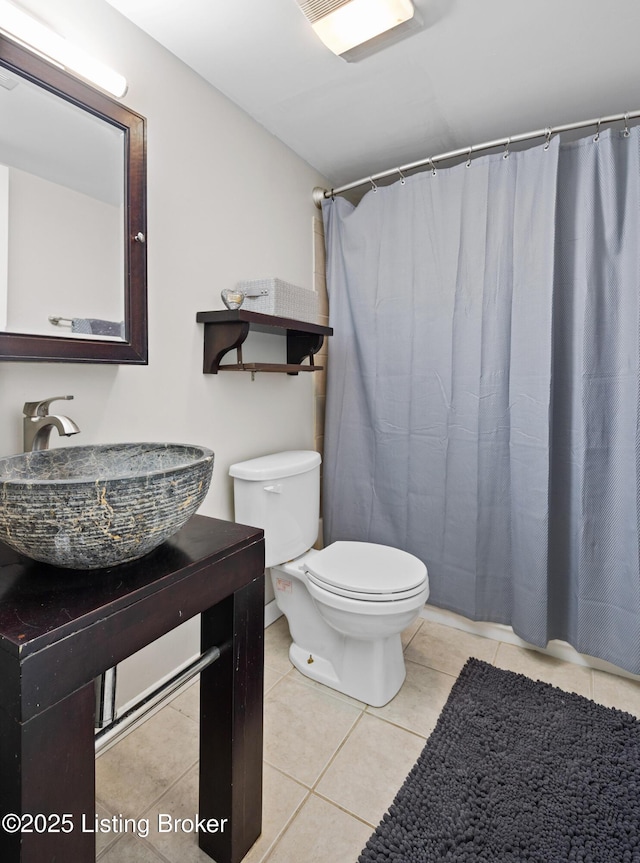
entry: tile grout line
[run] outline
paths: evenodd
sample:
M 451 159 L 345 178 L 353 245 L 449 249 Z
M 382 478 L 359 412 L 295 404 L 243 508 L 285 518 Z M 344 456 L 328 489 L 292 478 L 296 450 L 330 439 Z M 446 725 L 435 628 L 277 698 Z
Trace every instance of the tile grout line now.
M 256 863 L 268 863 L 268 860 L 275 851 L 277 846 L 284 837 L 294 822 L 304 806 L 310 798 L 312 794 L 311 790 L 304 786 L 307 792 L 283 827 L 265 853 L 265 855 Z
M 313 795 L 336 808 L 351 817 L 370 828 L 372 831 L 376 828 L 377 824 L 373 824 L 357 814 L 348 809 L 343 805 L 330 798 L 316 790 L 312 792 Z M 388 811 L 389 807 L 387 807 L 384 812 Z
M 318 784 L 322 779 L 335 760 L 337 756 L 342 750 L 351 735 L 360 723 L 365 712 L 364 710 L 361 710 L 359 715 L 354 722 L 332 755 L 328 760 L 324 767 L 320 772 L 312 786 L 310 791 L 314 792 Z
M 144 809 L 141 817 L 145 817 L 149 813 L 152 808 L 157 806 L 160 802 L 179 782 L 183 780 L 192 769 L 197 766 L 199 769 L 199 754 L 198 758 L 193 762 L 172 782 L 163 790 L 161 794 L 150 803 L 148 807 Z
M 426 735 L 416 731 L 414 729 L 404 726 L 393 720 L 365 710 L 363 713 L 370 717 L 385 723 L 390 726 L 407 733 L 422 740 L 425 744 L 431 735 L 435 727 Z
M 307 792 L 300 804 L 278 836 L 281 838 L 310 798 L 314 796 L 341 811 L 346 815 L 374 830 L 376 826 L 348 808 L 320 792 L 318 786 L 362 720 L 365 715 L 394 727 L 417 738 L 426 744 L 427 738 L 410 729 L 405 728 L 378 716 L 366 712 L 366 708 L 361 710 L 360 714 L 318 775 L 311 787 L 305 785 L 283 770 L 268 762 L 270 767 L 277 770 L 283 775 L 301 785 Z M 276 839 L 267 852 L 269 855 L 275 847 Z M 268 857 L 263 857 L 260 863 L 268 863 Z
M 281 679 L 288 677 L 294 683 L 322 693 L 326 697 L 330 697 L 342 704 L 346 704 L 357 710 L 362 710 L 367 706 L 365 703 L 343 693 L 337 691 L 326 685 L 307 677 L 293 666 L 290 671 Z M 317 688 L 322 686 L 322 689 Z
M 168 858 L 158 849 L 151 843 L 141 837 L 138 837 L 138 841 L 141 841 L 147 848 L 151 850 L 154 855 L 163 863 L 176 863 L 173 861 Z
M 334 806 L 359 821 L 363 821 L 361 819 L 319 794 L 315 792 L 317 786 L 333 762 L 339 751 L 341 751 L 347 740 L 360 722 L 365 710 L 361 708 L 360 713 L 334 752 L 316 778 L 311 787 L 305 785 L 298 780 L 286 773 L 285 771 L 270 764 L 275 769 L 288 778 L 292 779 L 306 789 L 306 794 L 279 834 L 277 840 L 275 840 L 266 853 L 261 859 L 260 863 L 268 863 L 269 858 L 275 850 L 277 845 L 288 831 L 307 802 L 314 796 L 315 796 Z
M 312 792 L 304 785 L 306 792 L 304 796 L 280 830 L 276 835 L 264 854 L 257 863 L 265 863 L 285 834 L 302 809 L 305 804 L 310 797 Z
M 195 760 L 188 765 L 181 773 L 162 790 L 162 792 L 143 808 L 140 814 L 128 816 L 121 812 L 122 817 L 129 817 L 137 819 L 146 817 L 152 808 L 157 806 L 164 796 L 172 790 L 195 766 L 199 766 L 199 755 Z M 96 803 L 98 803 L 108 812 L 114 817 L 117 813 L 112 812 L 110 807 L 106 806 L 103 800 L 96 794 Z

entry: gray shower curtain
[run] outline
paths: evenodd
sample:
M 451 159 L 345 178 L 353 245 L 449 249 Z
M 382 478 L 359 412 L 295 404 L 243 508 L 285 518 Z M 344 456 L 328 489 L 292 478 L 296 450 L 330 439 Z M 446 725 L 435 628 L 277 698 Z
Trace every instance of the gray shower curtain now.
M 356 208 L 340 197 L 324 204 L 331 325 L 324 474 L 324 540 L 353 539 L 391 544 L 418 555 L 428 566 L 432 603 L 475 619 L 509 624 L 526 641 L 543 647 L 551 637 L 565 639 L 579 650 L 640 674 L 639 451 L 640 150 L 638 128 L 627 135 L 615 129 L 574 142 L 485 157 L 447 169 L 424 173 L 366 194 Z

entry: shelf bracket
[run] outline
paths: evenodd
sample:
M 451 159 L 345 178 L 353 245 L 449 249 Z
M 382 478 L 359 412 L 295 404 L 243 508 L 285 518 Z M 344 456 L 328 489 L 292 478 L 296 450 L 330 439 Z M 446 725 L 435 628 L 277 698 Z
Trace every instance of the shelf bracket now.
M 203 372 L 207 374 L 217 374 L 220 367 L 220 363 L 225 354 L 235 348 L 241 351 L 241 346 L 246 339 L 250 329 L 249 323 L 242 321 L 228 322 L 221 326 L 211 323 L 205 323 Z
M 314 366 L 314 356 L 320 349 L 324 341 L 324 335 L 293 330 L 287 330 L 287 364 L 301 365 L 304 359 L 308 357 L 311 366 Z M 289 374 L 297 374 L 297 372 L 289 372 Z

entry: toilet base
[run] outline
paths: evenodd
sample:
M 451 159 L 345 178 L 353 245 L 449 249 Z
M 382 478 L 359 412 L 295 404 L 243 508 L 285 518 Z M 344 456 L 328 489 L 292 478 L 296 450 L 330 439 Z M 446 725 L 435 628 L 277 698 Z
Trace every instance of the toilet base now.
M 294 640 L 289 649 L 289 660 L 302 674 L 335 690 L 374 707 L 380 707 L 386 704 L 397 694 L 403 683 L 406 675 L 400 633 L 383 639 L 366 640 L 344 637 L 342 648 L 334 659 L 340 666 L 338 670 L 329 659 L 300 647 Z

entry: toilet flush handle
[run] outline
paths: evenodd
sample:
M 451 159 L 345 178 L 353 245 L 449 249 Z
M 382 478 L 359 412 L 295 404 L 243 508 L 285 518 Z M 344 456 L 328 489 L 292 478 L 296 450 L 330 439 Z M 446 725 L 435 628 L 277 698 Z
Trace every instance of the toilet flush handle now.
M 263 487 L 264 491 L 272 493 L 279 494 L 282 492 L 282 484 L 276 484 Z

